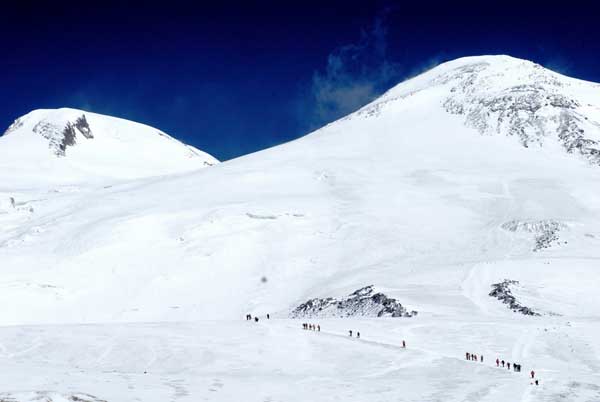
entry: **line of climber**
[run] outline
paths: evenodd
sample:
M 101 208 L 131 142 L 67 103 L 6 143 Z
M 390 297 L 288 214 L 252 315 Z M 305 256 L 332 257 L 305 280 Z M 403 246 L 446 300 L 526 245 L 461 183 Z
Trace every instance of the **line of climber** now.
M 304 330 L 310 330 L 320 332 L 321 329 L 320 324 L 315 324 L 303 323 L 302 325 Z
M 255 322 L 259 322 L 259 317 L 257 316 L 252 317 L 252 315 L 247 313 L 245 317 L 247 321 L 251 321 L 254 320 Z M 266 315 L 267 320 L 268 319 L 270 319 L 270 315 L 268 312 Z

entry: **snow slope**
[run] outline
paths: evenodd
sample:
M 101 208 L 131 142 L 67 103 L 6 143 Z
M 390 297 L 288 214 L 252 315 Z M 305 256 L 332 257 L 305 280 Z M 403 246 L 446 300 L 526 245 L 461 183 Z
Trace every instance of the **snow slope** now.
M 4 365 L 38 374 L 25 380 L 3 379 L 7 391 L 87 392 L 111 400 L 302 400 L 303 389 L 314 400 L 498 401 L 510 400 L 599 400 L 600 350 L 593 341 L 600 321 L 600 305 L 596 289 L 600 256 L 600 170 L 596 152 L 600 135 L 600 86 L 556 74 L 529 62 L 503 55 L 455 59 L 397 86 L 368 106 L 299 140 L 198 171 L 105 184 L 2 188 L 0 209 L 1 323 L 14 326 L 0 329 Z M 331 338 L 298 330 L 300 322 L 286 319 L 292 309 L 315 296 L 340 298 L 371 283 L 419 315 L 413 318 L 326 320 L 322 325 L 340 336 Z M 491 285 L 507 279 L 520 281 L 512 292 L 522 304 L 542 314 L 538 317 L 518 315 L 490 295 Z M 541 374 L 543 388 L 532 388 L 525 373 L 499 373 L 490 363 L 497 355 Z M 275 319 L 255 325 L 238 321 L 247 313 L 271 313 Z M 346 329 L 360 329 L 364 339 L 347 349 Z M 481 365 L 464 361 L 464 352 L 483 353 L 488 360 Z M 406 339 L 417 351 L 398 351 L 398 340 Z M 16 331 L 23 343 L 13 341 Z
M 178 141 L 161 131 L 145 125 L 121 119 L 74 109 L 59 109 L 35 110 L 17 119 L 0 138 L 0 172 L 3 186 L 21 186 L 44 187 L 51 183 L 71 184 L 110 179 L 130 179 L 195 170 L 217 163 L 216 159 L 206 153 Z

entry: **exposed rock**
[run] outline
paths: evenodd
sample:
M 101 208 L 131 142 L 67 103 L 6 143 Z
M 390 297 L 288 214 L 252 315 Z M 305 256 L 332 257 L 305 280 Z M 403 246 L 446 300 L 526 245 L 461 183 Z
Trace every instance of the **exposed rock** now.
M 353 317 L 357 316 L 374 317 L 412 317 L 418 315 L 417 311 L 409 311 L 399 303 L 396 299 L 390 298 L 382 293 L 375 293 L 373 285 L 369 285 L 354 292 L 347 297 L 340 300 L 331 297 L 325 298 L 317 298 L 309 300 L 296 308 L 290 313 L 290 318 L 301 318 L 306 317 L 310 318 L 341 317 Z
M 89 394 L 84 393 L 62 394 L 44 391 L 34 391 L 30 392 L 6 393 L 0 393 L 0 402 L 35 402 L 33 401 L 42 402 L 57 402 L 61 401 L 84 402 L 106 402 L 106 401 Z
M 76 119 L 74 126 L 85 138 L 90 139 L 94 138 L 90 127 L 85 116 L 86 115 L 83 115 Z
M 451 94 L 445 101 L 443 105 L 447 112 L 465 116 L 466 125 L 475 128 L 482 134 L 501 134 L 518 137 L 524 148 L 534 144 L 542 146 L 547 138 L 554 134 L 568 153 L 579 153 L 593 163 L 600 165 L 600 141 L 585 137 L 585 125 L 596 125 L 578 112 L 580 105 L 578 101 L 560 93 L 559 90 L 564 86 L 562 82 L 539 66 L 535 66 L 529 76 L 531 84 L 515 85 L 498 91 L 486 86 L 491 77 L 481 73 L 485 70 L 485 63 L 456 69 L 438 78 L 437 83 L 452 83 Z
M 84 114 L 72 122 L 68 122 L 62 127 L 54 123 L 44 120 L 39 121 L 33 128 L 33 132 L 34 132 L 49 140 L 49 146 L 57 156 L 65 156 L 67 147 L 76 145 L 78 132 L 86 139 L 92 139 L 94 138 L 90 127 Z M 13 127 L 12 125 L 9 130 Z
M 534 316 L 540 316 L 540 313 L 535 312 L 531 309 L 520 304 L 516 299 L 512 293 L 510 287 L 512 285 L 518 285 L 519 281 L 506 279 L 502 282 L 491 285 L 493 289 L 489 294 L 489 296 L 494 297 L 508 305 L 510 309 L 514 312 L 518 312 L 525 315 Z
M 514 220 L 502 224 L 502 228 L 508 231 L 513 232 L 532 233 L 535 237 L 535 244 L 533 250 L 535 252 L 551 247 L 553 243 L 558 242 L 559 238 L 559 232 L 567 227 L 565 225 L 556 221 L 551 220 L 529 221 L 524 221 Z

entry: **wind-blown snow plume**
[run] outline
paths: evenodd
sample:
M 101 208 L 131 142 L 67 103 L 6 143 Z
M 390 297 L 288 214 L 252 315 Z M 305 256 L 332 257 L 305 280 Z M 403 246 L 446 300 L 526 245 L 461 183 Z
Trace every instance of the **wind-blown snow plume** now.
M 326 68 L 321 72 L 316 72 L 313 76 L 311 92 L 315 103 L 314 118 L 319 124 L 336 119 L 357 109 L 375 98 L 397 81 L 400 75 L 399 64 L 389 59 L 387 53 L 387 42 L 386 38 L 387 30 L 384 17 L 379 17 L 375 21 L 371 29 L 362 31 L 360 40 L 356 43 L 341 46 L 328 55 Z

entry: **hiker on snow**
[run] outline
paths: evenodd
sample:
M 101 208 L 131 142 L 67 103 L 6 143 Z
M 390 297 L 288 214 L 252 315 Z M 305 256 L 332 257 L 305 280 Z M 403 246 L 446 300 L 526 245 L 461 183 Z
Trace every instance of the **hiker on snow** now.
M 500 363 L 499 359 L 497 357 L 496 362 L 497 367 L 499 367 L 499 363 Z
M 357 338 L 360 338 L 360 332 L 357 332 Z
M 509 371 L 510 369 L 510 364 L 511 363 L 507 362 L 507 367 Z
M 317 331 L 320 332 L 320 326 L 318 323 L 317 327 Z
M 467 351 L 466 354 L 466 360 L 470 360 L 470 355 Z
M 533 379 L 535 375 L 535 373 L 533 370 L 529 373 L 531 374 L 531 378 Z
M 483 362 L 483 355 L 481 355 L 480 358 L 480 362 Z
M 254 317 L 255 322 L 258 322 L 259 320 L 259 318 L 258 317 Z
M 352 337 L 352 330 L 349 330 L 349 336 Z
M 405 348 L 406 348 L 406 343 L 404 339 L 402 342 L 402 347 Z

